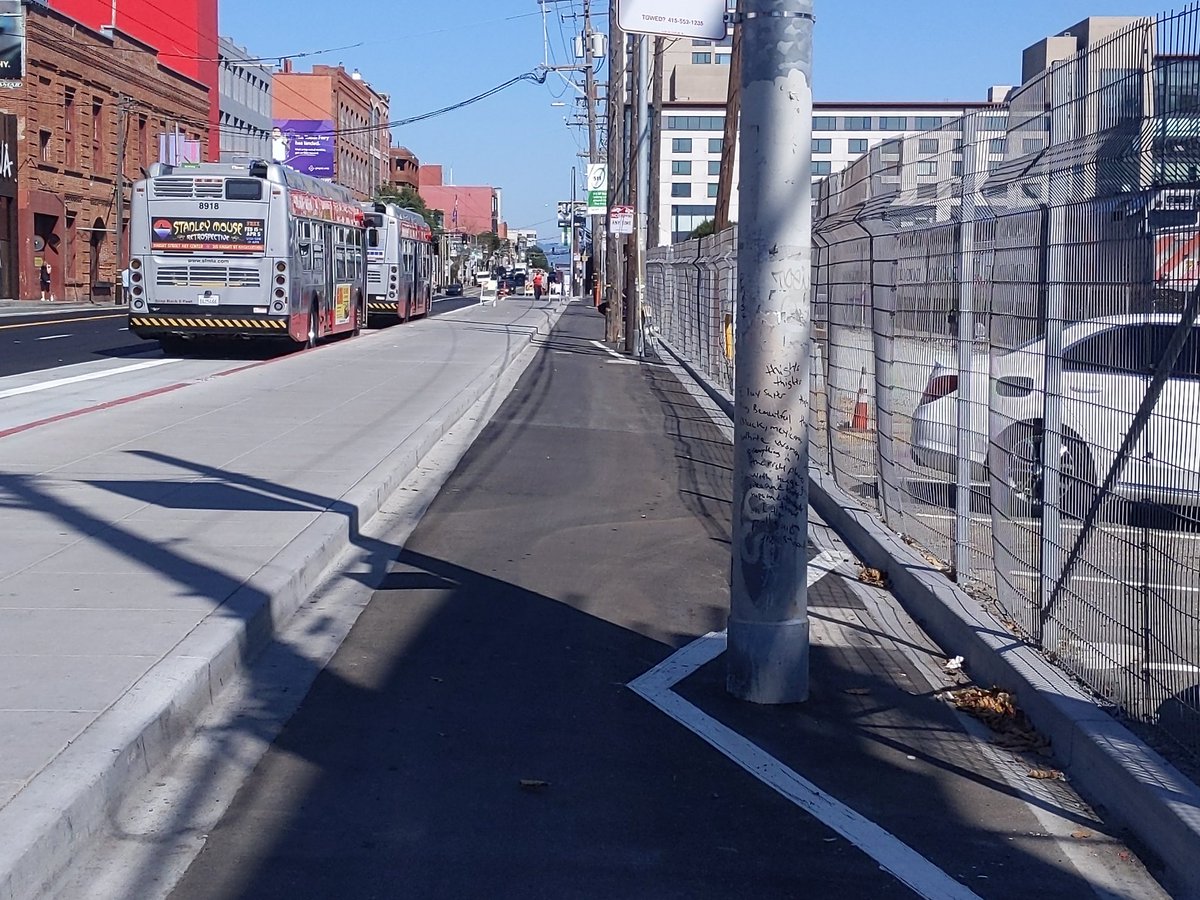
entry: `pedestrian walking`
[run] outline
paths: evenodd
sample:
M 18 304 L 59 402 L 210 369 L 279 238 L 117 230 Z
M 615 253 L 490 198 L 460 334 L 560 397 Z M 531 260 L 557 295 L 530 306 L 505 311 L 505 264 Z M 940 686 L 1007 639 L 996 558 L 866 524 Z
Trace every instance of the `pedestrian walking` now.
M 41 293 L 41 301 L 46 302 L 53 301 L 54 299 L 51 289 L 51 274 L 52 270 L 51 265 L 47 262 L 43 260 L 39 273 L 39 281 Z
M 543 293 L 543 277 L 541 272 L 537 271 L 533 278 L 533 291 L 535 302 L 539 302 Z

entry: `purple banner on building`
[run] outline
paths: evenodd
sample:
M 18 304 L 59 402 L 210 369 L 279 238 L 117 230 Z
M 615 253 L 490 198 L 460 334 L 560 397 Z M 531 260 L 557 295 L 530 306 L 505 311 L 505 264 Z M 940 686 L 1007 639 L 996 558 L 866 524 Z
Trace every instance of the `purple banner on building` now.
M 315 120 L 275 119 L 272 137 L 272 159 L 305 174 L 320 178 L 332 180 L 334 173 L 334 126 L 331 120 Z

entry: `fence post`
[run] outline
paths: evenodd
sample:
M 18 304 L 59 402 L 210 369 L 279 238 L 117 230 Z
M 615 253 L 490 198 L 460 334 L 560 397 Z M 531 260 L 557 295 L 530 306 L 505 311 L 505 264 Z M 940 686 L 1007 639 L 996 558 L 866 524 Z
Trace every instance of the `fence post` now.
M 962 118 L 963 172 L 961 183 L 958 330 L 957 454 L 955 502 L 955 523 L 953 556 L 954 578 L 961 583 L 968 577 L 970 566 L 972 499 L 974 436 L 972 429 L 974 370 L 974 279 L 976 199 L 978 186 L 977 122 L 974 114 L 968 113 Z

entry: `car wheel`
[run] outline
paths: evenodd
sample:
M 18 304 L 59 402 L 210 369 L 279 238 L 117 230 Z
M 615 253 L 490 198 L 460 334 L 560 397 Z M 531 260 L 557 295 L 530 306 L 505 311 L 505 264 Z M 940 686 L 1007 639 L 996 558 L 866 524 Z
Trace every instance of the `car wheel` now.
M 1029 517 L 1037 514 L 1044 500 L 1043 431 L 1040 423 L 1018 423 L 1003 433 L 989 454 L 989 465 L 993 478 L 993 502 L 1000 510 L 1013 517 Z M 1059 511 L 1063 514 L 1079 520 L 1086 514 L 1097 491 L 1094 462 L 1084 442 L 1075 435 L 1068 433 L 1063 435 L 1060 457 Z

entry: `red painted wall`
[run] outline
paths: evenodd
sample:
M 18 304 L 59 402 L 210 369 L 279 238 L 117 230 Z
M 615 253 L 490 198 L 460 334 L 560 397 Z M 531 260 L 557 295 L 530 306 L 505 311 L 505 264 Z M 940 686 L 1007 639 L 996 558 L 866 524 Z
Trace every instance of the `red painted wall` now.
M 216 161 L 219 157 L 218 10 L 218 0 L 117 0 L 116 24 L 119 30 L 157 49 L 162 64 L 200 82 L 209 88 L 209 159 Z M 47 4 L 95 30 L 112 23 L 112 0 L 46 0 Z

